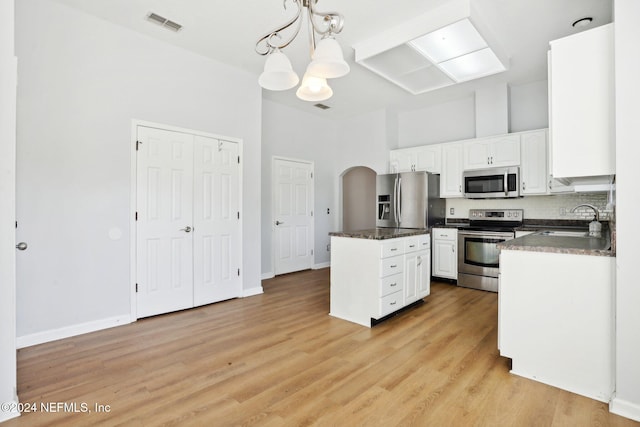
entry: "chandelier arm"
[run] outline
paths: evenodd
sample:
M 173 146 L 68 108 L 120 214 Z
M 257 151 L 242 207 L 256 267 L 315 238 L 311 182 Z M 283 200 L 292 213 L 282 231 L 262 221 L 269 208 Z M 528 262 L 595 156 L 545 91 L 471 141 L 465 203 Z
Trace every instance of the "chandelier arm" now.
M 310 14 L 310 21 L 313 28 L 319 35 L 333 34 L 337 34 L 342 31 L 344 24 L 344 17 L 342 14 L 335 12 L 317 12 L 315 9 L 315 5 L 318 0 L 309 0 L 308 7 Z M 314 17 L 322 17 L 322 25 L 326 28 L 323 28 L 314 21 Z
M 286 23 L 261 37 L 256 43 L 255 49 L 256 53 L 264 56 L 270 53 L 275 49 L 281 49 L 286 47 L 293 41 L 300 31 L 302 19 L 300 19 L 302 12 L 301 0 L 293 0 L 298 8 L 296 15 Z M 297 20 L 297 27 L 292 35 L 282 43 L 279 44 L 274 42 L 274 38 L 282 38 L 279 32 L 286 30 L 296 23 Z M 285 10 L 286 8 L 286 0 L 285 1 Z

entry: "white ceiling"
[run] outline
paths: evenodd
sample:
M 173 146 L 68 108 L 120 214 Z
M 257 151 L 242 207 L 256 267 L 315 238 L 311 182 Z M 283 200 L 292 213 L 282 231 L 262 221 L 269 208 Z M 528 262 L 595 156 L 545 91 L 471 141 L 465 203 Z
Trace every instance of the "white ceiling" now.
M 339 118 L 387 107 L 398 111 L 419 108 L 468 96 L 478 87 L 499 82 L 515 85 L 546 79 L 547 71 L 546 55 L 549 41 L 580 31 L 570 26 L 574 21 L 589 15 L 595 19 L 589 28 L 609 23 L 612 19 L 613 0 L 471 0 L 472 5 L 510 60 L 510 69 L 504 73 L 419 95 L 412 95 L 354 62 L 353 45 L 376 35 L 386 28 L 400 24 L 451 0 L 399 0 L 393 3 L 386 0 L 319 0 L 316 9 L 321 12 L 335 11 L 345 15 L 345 28 L 336 38 L 342 46 L 352 71 L 348 76 L 329 81 L 335 95 L 325 102 L 331 109 L 323 111 L 295 97 L 295 89 L 282 92 L 263 91 L 264 98 L 323 116 Z M 255 53 L 254 48 L 258 38 L 286 22 L 295 10 L 292 1 L 286 0 L 287 10 L 283 8 L 282 0 L 55 0 L 139 32 L 245 70 L 257 77 L 262 71 L 265 58 Z M 282 51 L 290 58 L 297 73 L 301 76 L 309 60 L 308 38 L 305 23 L 294 43 Z M 150 11 L 183 25 L 183 29 L 176 33 L 149 22 L 145 18 Z

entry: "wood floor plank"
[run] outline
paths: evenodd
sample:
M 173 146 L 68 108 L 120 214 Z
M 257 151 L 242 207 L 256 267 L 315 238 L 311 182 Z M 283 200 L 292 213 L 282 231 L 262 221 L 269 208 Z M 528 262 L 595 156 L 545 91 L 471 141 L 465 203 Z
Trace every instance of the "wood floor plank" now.
M 263 294 L 141 320 L 133 324 L 18 350 L 18 391 L 21 401 L 42 404 L 50 402 L 88 404 L 92 412 L 24 413 L 21 417 L 5 422 L 2 427 L 27 426 L 255 426 L 407 426 L 639 426 L 636 422 L 608 413 L 608 405 L 510 374 L 510 360 L 500 357 L 497 348 L 497 294 L 433 282 L 431 295 L 420 305 L 391 318 L 371 329 L 329 316 L 329 269 L 289 274 L 263 281 Z M 93 410 L 95 403 L 111 406 L 109 412 L 98 413 Z

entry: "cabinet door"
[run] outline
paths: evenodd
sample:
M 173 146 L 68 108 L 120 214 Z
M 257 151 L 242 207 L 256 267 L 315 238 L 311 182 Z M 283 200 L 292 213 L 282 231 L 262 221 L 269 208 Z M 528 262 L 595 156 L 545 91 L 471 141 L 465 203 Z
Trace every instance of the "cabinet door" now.
M 455 241 L 445 240 L 441 240 L 434 240 L 433 251 L 433 256 L 434 260 L 433 265 L 433 276 L 453 279 L 457 279 L 457 244 Z
M 423 298 L 430 294 L 430 280 L 431 272 L 430 251 L 422 251 L 417 254 L 418 261 L 417 262 L 417 271 L 416 275 L 417 279 L 417 298 Z
M 521 148 L 522 152 L 521 171 L 521 195 L 541 195 L 548 194 L 548 188 L 547 183 L 548 179 L 547 168 L 547 140 L 545 131 L 540 131 L 536 132 L 526 133 L 521 135 Z
M 430 294 L 430 252 L 428 251 L 420 251 L 412 253 L 406 255 L 405 260 L 404 306 L 410 304 Z
M 515 166 L 520 165 L 520 135 L 506 135 L 501 137 L 491 139 L 490 167 Z
M 480 140 L 478 141 L 471 141 L 464 144 L 464 169 L 466 170 L 487 168 L 491 166 L 490 159 L 491 161 L 491 142 L 487 140 Z
M 417 289 L 418 277 L 418 256 L 419 252 L 413 252 L 405 256 L 405 271 L 404 294 L 404 305 L 410 304 L 418 299 Z
M 390 151 L 390 173 L 402 172 L 406 172 L 413 171 L 415 167 L 416 160 L 415 149 L 401 149 L 397 150 Z
M 436 145 L 432 146 L 427 146 L 419 147 L 415 152 L 415 170 L 420 171 L 427 171 L 433 173 L 441 173 L 441 165 L 442 149 L 441 145 Z
M 615 142 L 614 63 L 613 24 L 608 24 L 585 31 L 551 42 L 549 67 L 550 101 L 550 131 L 553 168 L 551 172 L 555 178 L 563 178 L 610 175 L 615 174 Z
M 442 149 L 442 158 L 443 168 L 440 179 L 440 194 L 442 198 L 450 198 L 461 197 L 463 196 L 462 181 L 462 176 L 463 148 L 462 144 L 445 144 Z

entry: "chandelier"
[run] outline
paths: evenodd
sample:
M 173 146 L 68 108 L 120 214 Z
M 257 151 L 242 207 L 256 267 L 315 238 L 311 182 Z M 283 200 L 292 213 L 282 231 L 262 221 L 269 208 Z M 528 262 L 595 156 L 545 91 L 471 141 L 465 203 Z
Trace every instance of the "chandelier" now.
M 299 78 L 292 68 L 291 62 L 281 50 L 285 48 L 295 39 L 301 28 L 305 9 L 308 26 L 311 61 L 307 67 L 300 86 L 296 92 L 297 97 L 306 101 L 322 101 L 331 97 L 334 93 L 327 83 L 327 79 L 342 77 L 350 71 L 349 66 L 344 59 L 341 47 L 333 36 L 342 31 L 344 20 L 342 15 L 334 12 L 320 13 L 315 10 L 315 6 L 318 0 L 292 0 L 297 7 L 297 13 L 291 20 L 269 33 L 260 38 L 256 44 L 255 50 L 259 54 L 267 57 L 263 71 L 258 80 L 261 87 L 270 90 L 278 91 L 290 89 L 298 84 Z M 322 38 L 316 45 L 316 33 Z M 287 0 L 283 0 L 285 10 Z

